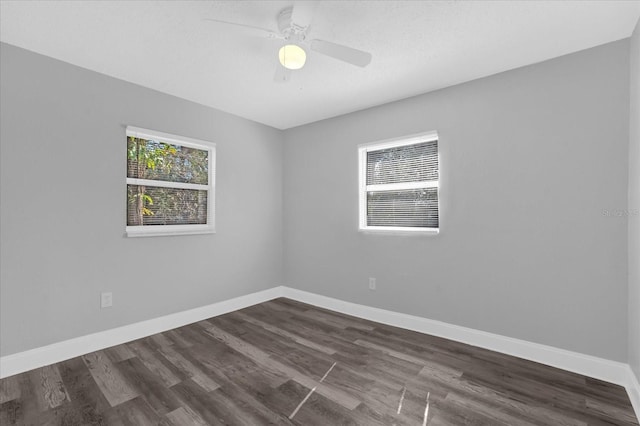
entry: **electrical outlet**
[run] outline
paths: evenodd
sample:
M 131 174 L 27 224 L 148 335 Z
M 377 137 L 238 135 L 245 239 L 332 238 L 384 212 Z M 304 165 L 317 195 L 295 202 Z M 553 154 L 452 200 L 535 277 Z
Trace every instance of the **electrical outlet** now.
M 370 277 L 369 280 L 369 289 L 372 290 L 376 290 L 376 278 Z
M 105 293 L 101 293 L 101 308 L 104 308 L 111 307 L 113 303 L 113 299 L 112 294 L 111 292 L 103 292 Z

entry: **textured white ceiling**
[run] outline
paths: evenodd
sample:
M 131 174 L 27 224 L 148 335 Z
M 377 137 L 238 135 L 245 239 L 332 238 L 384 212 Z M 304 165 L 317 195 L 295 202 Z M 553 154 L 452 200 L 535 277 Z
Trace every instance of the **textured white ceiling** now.
M 305 68 L 294 73 L 290 83 L 280 84 L 273 81 L 280 41 L 243 36 L 202 19 L 211 18 L 244 23 L 277 30 L 275 16 L 293 1 L 2 1 L 0 5 L 0 40 L 89 69 L 219 109 L 281 129 L 292 127 L 400 99 L 628 37 L 640 16 L 640 1 L 321 1 L 316 9 L 309 36 L 347 45 L 373 53 L 373 60 L 367 68 L 358 68 L 311 51 Z

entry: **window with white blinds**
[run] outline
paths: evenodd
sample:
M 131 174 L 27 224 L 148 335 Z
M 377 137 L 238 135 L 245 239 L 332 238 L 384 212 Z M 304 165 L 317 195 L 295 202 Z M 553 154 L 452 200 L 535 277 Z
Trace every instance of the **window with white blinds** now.
M 128 236 L 141 236 L 164 235 L 210 233 L 214 232 L 215 144 L 208 142 L 127 126 L 127 172 L 126 183 L 127 191 L 126 232 Z
M 438 138 L 436 133 L 430 133 L 389 141 L 359 146 L 360 198 L 360 230 L 428 232 L 437 232 L 439 228 L 439 165 Z

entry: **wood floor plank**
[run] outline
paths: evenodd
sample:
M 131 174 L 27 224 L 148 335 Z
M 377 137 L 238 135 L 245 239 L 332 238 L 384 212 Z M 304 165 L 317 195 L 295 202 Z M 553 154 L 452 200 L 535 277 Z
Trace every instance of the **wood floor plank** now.
M 171 343 L 173 344 L 169 346 L 175 346 L 181 348 L 188 348 L 194 344 L 183 336 L 180 329 L 176 329 L 174 330 L 170 330 L 163 333 Z
M 444 389 L 448 388 L 446 399 L 459 405 L 460 400 L 468 403 L 471 408 L 477 405 L 481 407 L 489 406 L 488 410 L 499 408 L 509 416 L 519 419 L 525 423 L 535 419 L 534 424 L 548 424 L 545 420 L 553 417 L 551 424 L 568 424 L 583 425 L 585 421 L 548 410 L 534 400 L 520 394 L 512 394 L 507 397 L 500 391 L 500 387 L 484 386 L 479 384 L 472 380 L 467 380 L 466 376 L 447 376 L 428 374 L 421 375 L 431 383 L 439 383 Z M 569 421 L 565 422 L 565 416 Z
M 268 331 L 279 336 L 290 339 L 295 342 L 326 354 L 330 355 L 334 354 L 336 350 L 326 346 L 318 344 L 303 337 L 287 331 L 281 328 L 273 326 L 269 324 L 254 318 L 241 312 L 234 313 L 240 318 L 246 321 L 263 328 Z
M 272 309 L 282 311 L 287 313 L 292 312 L 296 312 L 300 313 L 308 310 L 309 306 L 290 299 L 284 298 L 278 298 L 264 303 L 263 305 L 267 306 Z
M 138 393 L 133 389 L 124 376 L 115 366 L 102 351 L 98 351 L 85 355 L 82 357 L 89 371 L 105 397 L 113 407 L 138 396 Z
M 128 346 L 138 359 L 143 363 L 145 367 L 159 378 L 163 382 L 166 387 L 170 387 L 178 383 L 186 378 L 181 376 L 173 371 L 162 362 L 159 355 L 156 355 L 142 340 L 128 343 Z
M 127 345 L 119 345 L 114 347 L 108 348 L 103 351 L 109 358 L 113 362 L 119 362 L 128 359 L 130 359 L 136 356 L 130 349 Z
M 143 397 L 137 397 L 118 405 L 115 409 L 119 414 L 119 416 L 125 426 L 171 426 L 171 424 L 167 418 L 158 415 Z
M 0 382 L 0 404 L 3 404 L 9 401 L 12 401 L 19 398 L 21 394 L 20 388 L 17 376 L 11 376 L 1 381 Z
M 374 349 L 393 357 L 418 365 L 423 366 L 427 363 L 425 359 L 410 355 L 404 352 L 395 350 L 384 346 L 373 343 L 367 341 L 362 339 L 359 339 L 354 342 L 357 345 L 365 347 L 370 349 Z
M 337 352 L 348 353 L 356 357 L 367 354 L 366 350 L 360 350 L 353 345 L 351 340 L 345 339 L 339 339 L 335 336 L 325 332 L 320 328 L 324 326 L 321 324 L 317 324 L 305 317 L 298 317 L 286 312 L 274 310 L 264 305 L 260 305 L 249 308 L 252 315 L 264 322 L 294 334 L 300 334 L 308 338 L 312 337 L 314 343 L 330 348 Z M 332 327 L 324 328 L 333 331 Z
M 419 376 L 428 377 L 436 377 L 443 381 L 449 381 L 454 379 L 459 378 L 463 375 L 463 371 L 444 366 L 434 362 L 430 362 L 423 366 L 419 373 Z
M 42 413 L 46 413 L 47 409 L 40 398 L 36 395 L 36 390 L 39 386 L 37 378 L 38 376 L 39 369 L 23 373 L 18 376 L 18 380 L 20 387 L 21 395 L 20 400 L 20 409 L 17 413 L 18 415 L 16 424 L 37 424 L 41 422 L 42 417 Z
M 282 355 L 287 353 L 293 347 L 297 348 L 301 346 L 288 339 L 279 337 L 261 327 L 254 324 L 245 322 L 241 320 L 237 320 L 233 317 L 229 317 L 222 321 L 214 321 L 213 325 L 223 330 L 231 335 L 237 336 L 243 340 L 249 342 L 254 346 L 260 348 L 269 355 Z
M 409 378 L 416 377 L 421 369 L 418 365 L 411 363 L 379 353 L 372 352 L 356 361 L 348 354 L 344 353 L 338 353 L 334 357 L 340 364 L 349 366 L 352 370 L 377 380 L 384 383 L 388 386 L 395 389 L 401 389 Z
M 559 410 L 570 413 L 577 419 L 583 420 L 587 416 L 586 409 L 586 398 L 583 392 L 572 392 L 557 386 L 545 383 L 541 380 L 536 380 L 521 376 L 516 371 L 504 375 L 504 371 L 494 366 L 486 366 L 483 370 L 476 368 L 472 372 L 463 374 L 464 381 L 460 383 L 472 383 L 476 389 L 497 389 L 504 395 L 529 405 L 539 405 L 552 403 L 554 407 L 558 407 Z
M 622 425 L 633 425 L 636 420 L 633 410 L 627 407 L 623 408 L 611 403 L 604 402 L 591 398 L 586 398 L 586 404 L 587 412 L 597 413 L 599 418 L 610 421 L 615 421 Z
M 225 425 L 224 413 L 219 413 L 211 402 L 212 398 L 202 387 L 198 385 L 190 379 L 189 379 L 171 387 L 172 392 L 182 401 L 182 405 L 187 407 L 205 421 L 205 423 L 212 426 Z
M 366 426 L 389 425 L 393 423 L 386 423 L 393 419 L 389 416 L 386 416 L 374 411 L 365 409 L 360 405 L 354 409 L 350 410 L 345 407 L 340 405 L 318 393 L 312 393 L 304 404 L 296 414 L 293 420 L 296 424 L 307 425 L 368 425 Z M 304 387 L 299 390 L 304 391 Z
M 160 353 L 168 359 L 169 361 L 186 374 L 196 383 L 208 392 L 218 389 L 219 385 L 204 372 L 189 361 L 175 349 L 169 346 L 160 349 Z
M 287 377 L 291 378 L 300 384 L 310 389 L 317 387 L 318 393 L 349 409 L 354 408 L 362 402 L 350 395 L 344 392 L 320 383 L 314 379 L 306 376 L 294 368 L 282 364 L 270 358 L 265 352 L 242 340 L 237 338 L 214 326 L 210 326 L 207 331 L 213 336 L 223 341 L 232 348 L 250 358 L 270 371 L 274 372 L 278 372 Z
M 60 376 L 57 365 L 49 365 L 37 370 L 36 375 L 34 378 L 36 380 L 35 387 L 35 392 L 44 409 L 58 407 L 66 401 L 70 401 L 70 398 Z
M 24 415 L 22 409 L 22 405 L 20 399 L 13 399 L 0 404 L 0 425 L 7 426 L 12 425 L 25 424 L 20 422 Z
M 181 327 L 177 330 L 183 340 L 189 342 L 189 348 L 195 345 L 203 345 L 210 344 L 211 341 L 205 333 L 201 331 L 200 327 L 192 325 Z
M 69 394 L 73 406 L 68 408 L 69 412 L 67 417 L 73 420 L 68 424 L 97 425 L 107 425 L 112 423 L 116 423 L 109 403 L 99 388 L 82 359 L 78 357 L 60 363 L 59 366 L 60 375 Z
M 456 393 L 449 393 L 445 399 L 449 403 L 458 409 L 463 412 L 465 411 L 474 413 L 474 417 L 478 415 L 483 417 L 490 418 L 494 421 L 503 424 L 513 426 L 540 426 L 544 424 L 542 422 L 538 424 L 534 423 L 515 417 L 508 413 L 506 413 L 502 410 L 496 410 L 491 407 L 484 404 L 480 401 L 473 399 L 464 397 Z M 583 426 L 587 425 L 579 425 Z
M 341 319 L 328 315 L 323 312 L 312 310 L 308 310 L 301 313 L 300 315 L 304 316 L 314 321 L 322 322 L 322 323 L 338 329 L 345 329 L 349 327 L 358 329 L 369 330 L 373 330 L 373 326 L 365 326 L 358 323 L 353 322 L 345 318 Z
M 138 358 L 129 358 L 118 363 L 118 367 L 123 374 L 126 375 L 139 395 L 142 395 L 155 412 L 162 416 L 180 407 L 180 403 L 177 399 L 165 386 L 162 380 L 150 371 L 146 367 Z
M 150 336 L 149 339 L 158 346 L 161 347 L 173 346 L 174 342 L 167 337 L 164 333 L 161 333 Z
M 236 386 L 230 385 L 228 386 L 222 386 L 214 395 L 216 403 L 228 410 L 232 420 L 228 423 L 233 423 L 251 425 L 284 425 L 289 424 L 284 413 L 275 413 L 260 401 L 249 394 L 241 391 Z
M 196 426 L 207 426 L 207 423 L 195 412 L 188 407 L 180 406 L 180 407 L 171 412 L 166 414 L 167 419 L 175 426 L 183 426 L 187 425 Z
M 268 403 L 265 393 L 247 392 L 247 388 L 242 388 L 233 384 L 228 387 L 226 385 L 224 389 L 231 397 L 236 398 L 244 404 L 259 407 L 266 418 L 265 424 L 282 425 L 290 425 L 292 423 L 287 416 L 287 410 L 273 410 L 271 406 Z M 270 391 L 271 394 L 274 391 Z
M 191 354 L 208 371 L 215 371 L 217 375 L 223 377 L 220 381 L 221 384 L 228 381 L 246 385 L 246 389 L 271 389 L 279 386 L 288 380 L 280 374 L 273 373 L 263 368 L 252 360 L 243 356 L 238 356 L 238 353 L 232 349 L 227 347 L 227 350 L 213 354 L 208 354 L 204 346 L 203 350 L 195 351 Z
M 515 424 L 507 423 L 500 421 L 493 416 L 488 416 L 469 407 L 454 404 L 446 400 L 439 403 L 433 404 L 430 409 L 429 426 L 441 425 L 452 426 L 466 425 L 467 426 L 515 426 Z M 517 418 L 514 422 L 518 422 Z
M 405 391 L 403 396 L 402 390 L 395 392 L 383 387 L 374 385 L 363 395 L 364 403 L 355 410 L 367 410 L 370 416 L 380 419 L 382 423 L 387 425 L 394 424 L 403 424 L 416 425 L 421 423 L 422 419 L 422 411 L 424 407 L 420 401 L 420 406 L 412 407 L 412 395 L 411 391 Z M 400 399 L 402 395 L 402 406 L 400 406 Z
M 0 380 L 0 425 L 61 425 L 116 426 L 143 425 L 305 425 L 420 426 L 425 423 L 430 426 L 640 426 L 624 388 L 584 376 L 453 341 L 377 323 L 281 298 L 120 345 Z

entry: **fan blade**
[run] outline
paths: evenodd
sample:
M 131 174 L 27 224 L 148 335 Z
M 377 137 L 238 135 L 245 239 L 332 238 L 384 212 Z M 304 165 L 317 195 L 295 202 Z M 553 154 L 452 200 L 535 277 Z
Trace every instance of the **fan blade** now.
M 293 6 L 293 9 L 291 15 L 291 20 L 294 24 L 303 28 L 307 27 L 311 24 L 313 16 L 318 5 L 319 1 L 296 1 Z
M 204 18 L 204 20 L 217 23 L 222 24 L 243 32 L 248 35 L 255 36 L 264 37 L 274 39 L 279 38 L 283 38 L 280 34 L 268 29 L 245 24 L 237 23 L 214 19 L 208 18 Z
M 278 64 L 277 67 L 274 78 L 274 81 L 278 83 L 285 83 L 289 81 L 291 77 L 292 71 Z
M 367 66 L 371 61 L 372 57 L 371 53 L 366 52 L 334 43 L 315 39 L 317 40 L 312 40 L 310 45 L 312 50 L 345 62 L 361 67 Z

